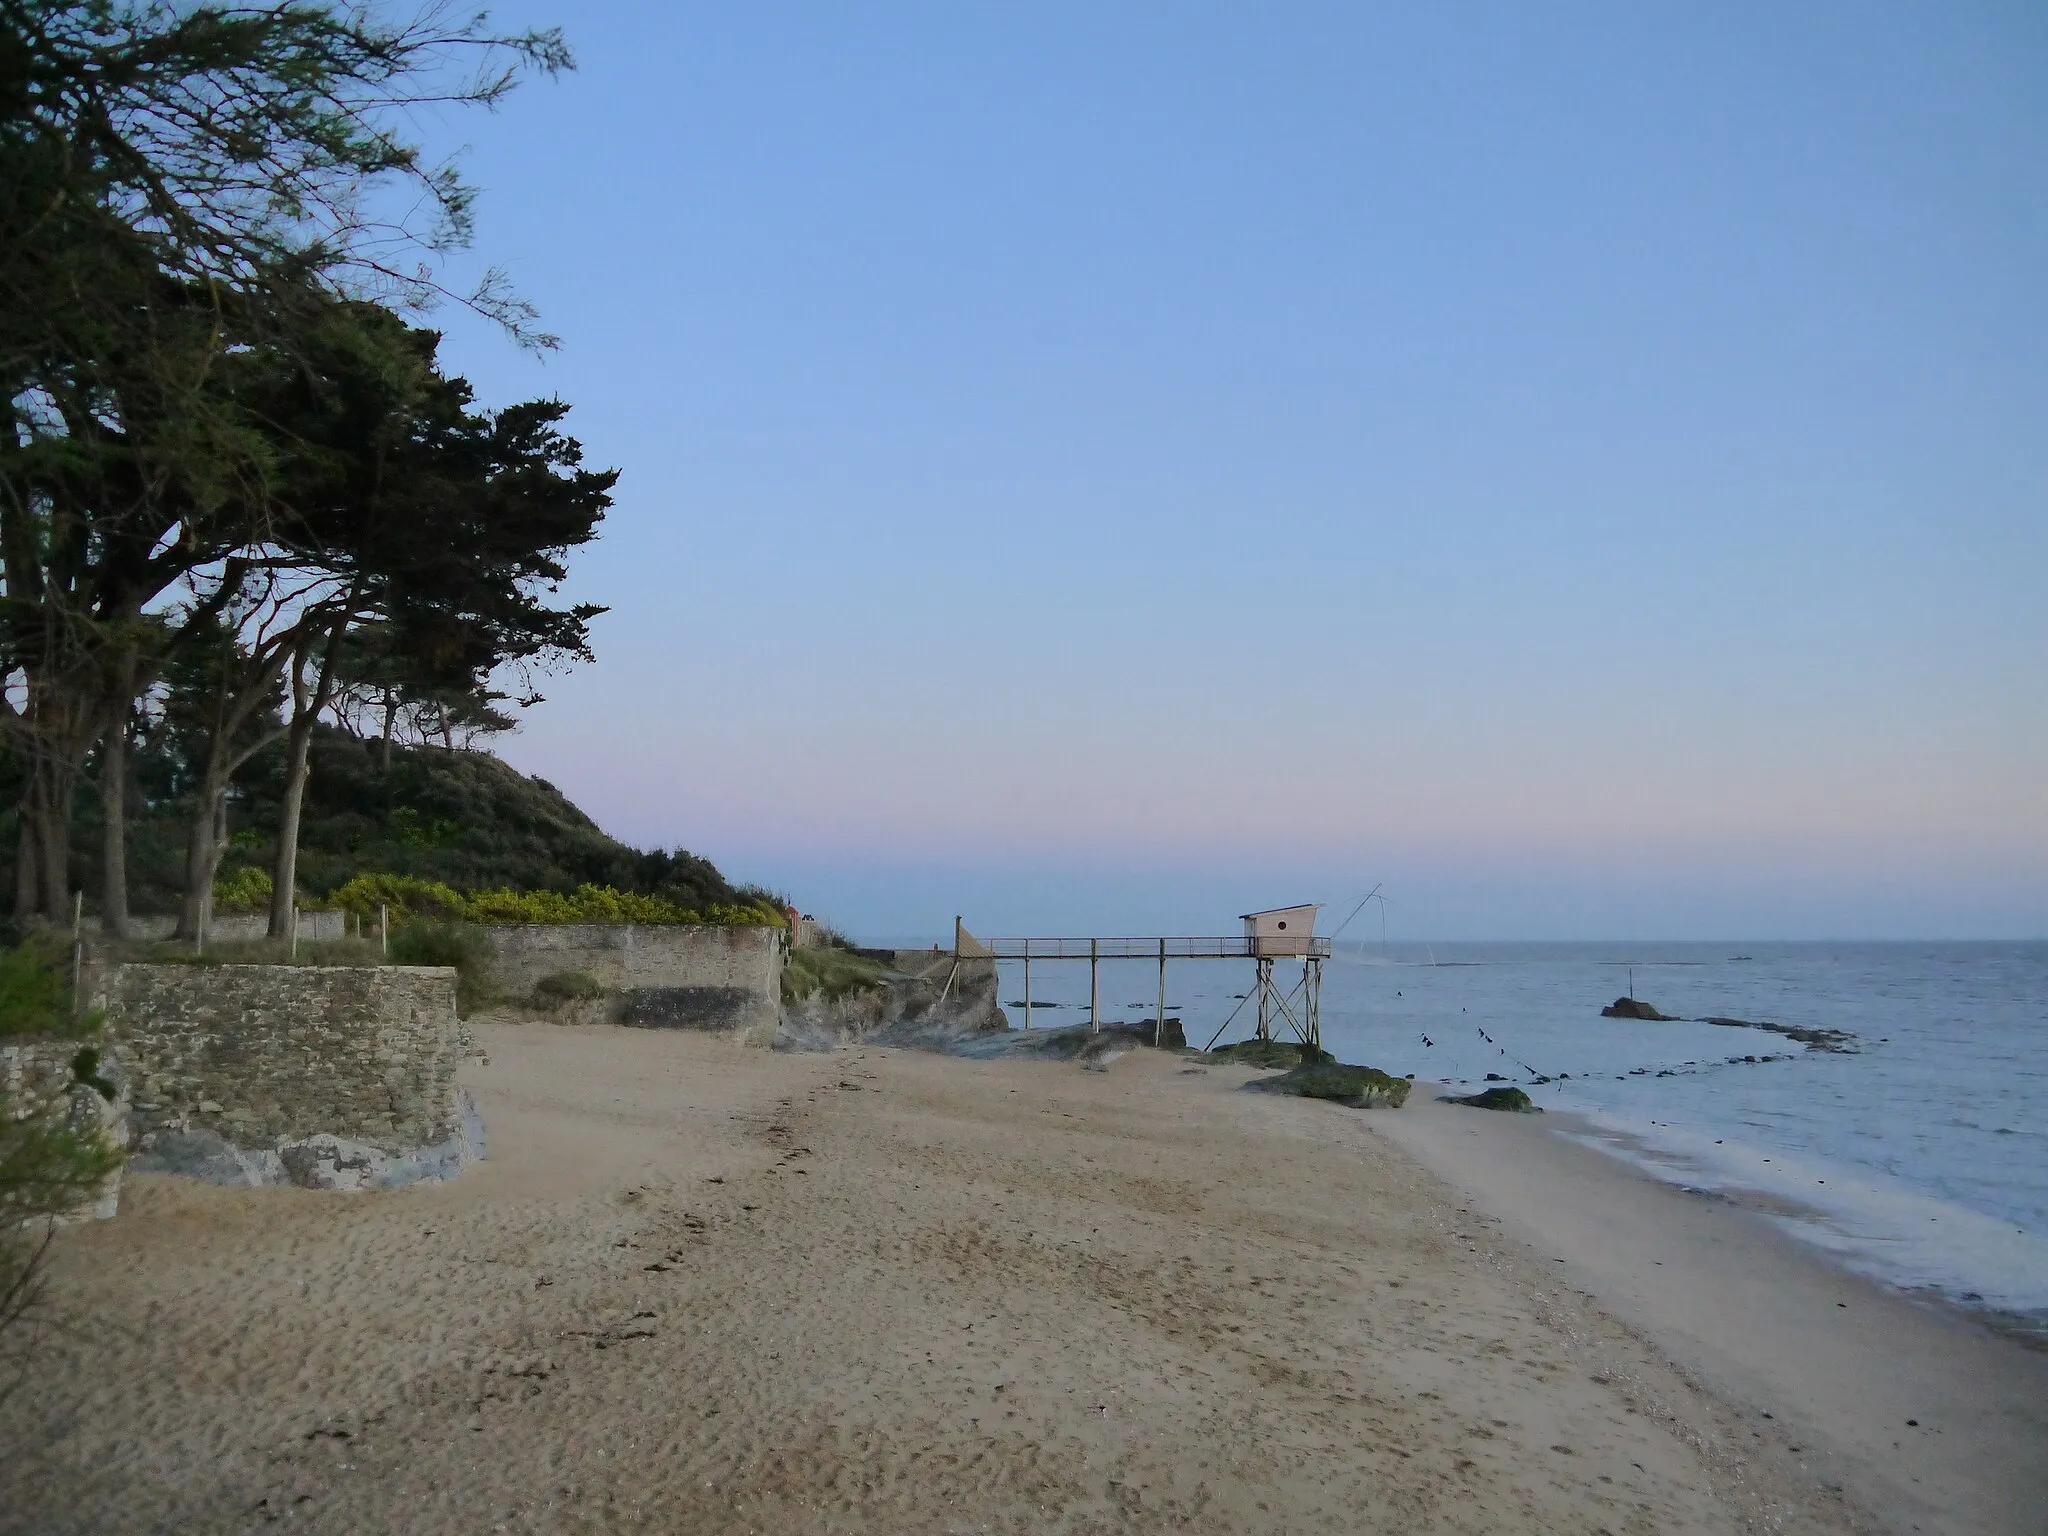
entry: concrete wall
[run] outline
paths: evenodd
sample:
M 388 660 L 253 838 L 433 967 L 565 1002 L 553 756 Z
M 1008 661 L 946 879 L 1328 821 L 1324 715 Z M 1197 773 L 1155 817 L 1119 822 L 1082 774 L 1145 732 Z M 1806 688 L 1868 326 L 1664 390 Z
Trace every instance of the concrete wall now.
M 780 1021 L 780 995 L 787 931 L 778 928 L 683 925 L 589 924 L 585 925 L 500 925 L 487 929 L 495 953 L 494 982 L 509 993 L 529 994 L 544 977 L 567 972 L 582 973 L 615 993 L 606 1015 L 615 1022 L 643 1027 L 702 1029 L 735 1034 L 758 1044 L 771 1040 Z
M 107 1009 L 107 1047 L 129 1083 L 135 1170 L 180 1173 L 214 1182 L 361 1189 L 447 1178 L 481 1153 L 481 1125 L 455 1078 L 465 1039 L 455 1012 L 455 971 L 443 968 L 264 966 L 118 965 L 100 975 L 96 1004 Z

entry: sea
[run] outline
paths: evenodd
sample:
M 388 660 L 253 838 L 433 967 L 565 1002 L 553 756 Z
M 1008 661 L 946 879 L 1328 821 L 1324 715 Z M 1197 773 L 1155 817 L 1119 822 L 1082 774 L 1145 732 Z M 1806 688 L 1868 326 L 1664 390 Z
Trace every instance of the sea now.
M 1338 1059 L 1415 1077 L 1428 1092 L 1470 1094 L 1505 1082 L 1524 1089 L 1558 1129 L 1678 1186 L 1745 1205 L 1865 1276 L 1969 1310 L 2038 1342 L 2048 1339 L 2048 942 L 1354 944 L 1341 938 L 1323 972 L 1322 1042 Z M 1167 1006 L 1194 1046 L 1251 1034 L 1250 962 L 1186 961 L 1169 966 Z M 1031 1020 L 1040 1027 L 1086 1020 L 1087 965 L 1033 963 Z M 1103 962 L 1100 993 L 1104 1020 L 1151 1018 L 1158 1004 L 1156 962 Z M 1710 1017 L 1841 1033 L 1837 1049 L 1821 1049 L 1763 1029 L 1699 1022 Z M 1673 1022 L 1602 1017 L 1602 1007 L 1626 995 L 1651 1004 Z M 1001 984 L 1013 1025 L 1023 1024 L 1021 967 L 1005 962 Z M 1299 981 L 1300 963 L 1278 962 L 1283 989 Z

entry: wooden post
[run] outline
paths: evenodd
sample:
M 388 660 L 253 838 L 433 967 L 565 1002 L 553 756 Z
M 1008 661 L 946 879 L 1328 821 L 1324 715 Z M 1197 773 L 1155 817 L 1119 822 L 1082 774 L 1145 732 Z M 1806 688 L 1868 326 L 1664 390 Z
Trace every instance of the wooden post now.
M 1032 1028 L 1031 1005 L 1030 957 L 1029 940 L 1025 939 L 1023 946 L 1024 1027 L 1027 1031 Z
M 1090 938 L 1091 1015 L 1090 1019 L 1091 1033 L 1099 1032 L 1099 940 Z
M 1310 1044 L 1320 1050 L 1320 1004 L 1321 962 L 1319 958 L 1310 958 L 1305 963 L 1305 1022 Z
M 380 920 L 379 925 L 381 950 L 383 958 L 388 959 L 389 955 L 388 932 L 388 903 L 380 903 Z
M 290 925 L 290 953 L 292 958 L 296 959 L 299 947 L 299 907 L 294 902 Z
M 1155 1048 L 1163 1048 L 1163 1035 L 1166 1012 L 1166 940 L 1162 937 L 1159 941 L 1159 974 L 1158 1007 L 1154 1044 Z

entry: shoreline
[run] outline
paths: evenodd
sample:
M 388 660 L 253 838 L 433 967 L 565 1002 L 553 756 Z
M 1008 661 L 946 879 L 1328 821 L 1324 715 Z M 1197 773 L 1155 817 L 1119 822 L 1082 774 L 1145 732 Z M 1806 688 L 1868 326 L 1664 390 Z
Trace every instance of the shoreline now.
M 1915 1283 L 1882 1262 L 1881 1245 L 1896 1239 L 1885 1236 L 1844 1239 L 1840 1234 L 1848 1218 L 1842 1210 L 1728 1171 L 1709 1168 L 1682 1151 L 1577 1110 L 1548 1108 L 1546 1128 L 1688 1196 L 1716 1201 L 1760 1217 L 1791 1241 L 1835 1267 L 1908 1300 L 1984 1330 L 2030 1351 L 2048 1353 L 2048 1307 L 2002 1307 L 1973 1293 L 1956 1294 L 1953 1284 Z M 2005 1224 L 1959 1206 L 1911 1194 L 1907 1197 L 1938 1208 L 1951 1218 L 1957 1213 L 2004 1234 Z
M 1434 1083 L 1394 1117 L 1372 1118 L 1368 1127 L 1465 1192 L 1519 1241 L 1547 1255 L 1557 1268 L 1753 1424 L 1753 1432 L 1801 1446 L 1816 1477 L 1858 1490 L 1888 1530 L 1967 1533 L 2031 1531 L 2048 1501 L 2048 1354 L 1992 1327 L 1982 1314 L 1856 1271 L 1820 1247 L 1780 1226 L 1780 1197 L 1763 1191 L 1752 1201 L 1685 1187 L 1588 1142 L 1601 1129 L 1565 1112 L 1534 1116 L 1491 1114 L 1441 1102 Z
M 222 1189 L 139 1175 L 114 1220 L 61 1233 L 52 1278 L 82 1325 L 50 1338 L 26 1388 L 0 1407 L 0 1529 L 50 1533 L 152 1528 L 448 1531 L 1105 1532 L 1121 1530 L 1649 1533 L 1913 1531 L 1889 1481 L 1834 1449 L 1831 1402 L 1784 1398 L 1763 1422 L 1748 1383 L 1707 1349 L 1759 1319 L 1721 1309 L 1711 1243 L 1681 1258 L 1694 1340 L 1667 1287 L 1633 1299 L 1592 1242 L 1532 1252 L 1540 1236 L 1642 1205 L 1634 1230 L 1684 1239 L 1685 1199 L 1526 1118 L 1432 1105 L 1368 1111 L 1239 1091 L 1256 1072 L 1137 1049 L 1103 1062 L 978 1061 L 879 1047 L 784 1055 L 681 1032 L 477 1021 L 478 1057 L 463 1068 L 490 1130 L 488 1157 L 451 1183 L 376 1194 Z M 1934 1408 L 1925 1418 L 1925 1532 L 2033 1530 L 2039 1477 L 1974 1446 Z M 1805 1355 L 1828 1381 L 1893 1371 L 1900 1339 L 1948 1340 L 1932 1321 L 1844 1340 L 1794 1314 L 1778 1364 Z M 1907 1361 L 1950 1392 L 1982 1385 L 1975 1355 L 1921 1356 Z M 1814 1263 L 1777 1295 L 1832 1309 L 1846 1282 Z M 1488 1181 L 1485 1140 L 1539 1180 L 1533 1197 Z

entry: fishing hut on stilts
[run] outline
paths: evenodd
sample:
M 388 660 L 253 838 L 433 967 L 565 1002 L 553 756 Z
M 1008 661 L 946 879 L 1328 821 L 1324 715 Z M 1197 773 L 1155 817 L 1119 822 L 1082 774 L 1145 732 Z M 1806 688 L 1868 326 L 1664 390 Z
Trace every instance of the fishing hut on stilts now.
M 1244 1001 L 1254 1002 L 1256 1037 L 1268 1041 L 1283 1023 L 1301 1045 L 1320 1049 L 1320 995 L 1323 963 L 1331 954 L 1331 939 L 1317 937 L 1313 931 L 1321 904 L 1304 904 L 1241 915 L 1242 934 L 1208 937 L 1076 937 L 975 939 L 956 918 L 955 966 L 964 958 L 1021 962 L 1025 1029 L 1031 1028 L 1031 980 L 1033 963 L 1086 961 L 1090 967 L 1089 1016 L 1091 1032 L 1101 1028 L 1100 967 L 1103 960 L 1156 960 L 1158 969 L 1157 1011 L 1152 1043 L 1163 1041 L 1167 1022 L 1167 967 L 1169 960 L 1253 960 L 1254 982 Z M 1283 990 L 1275 965 L 1299 960 L 1300 977 Z M 1211 1047 L 1236 1017 L 1235 1011 L 1209 1043 Z

